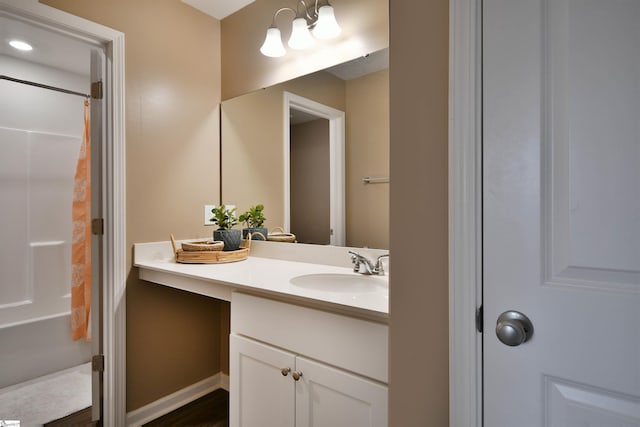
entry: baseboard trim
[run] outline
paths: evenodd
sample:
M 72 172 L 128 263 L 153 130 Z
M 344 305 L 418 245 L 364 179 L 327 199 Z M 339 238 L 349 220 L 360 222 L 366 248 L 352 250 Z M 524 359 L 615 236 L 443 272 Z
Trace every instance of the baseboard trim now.
M 159 399 L 133 411 L 127 413 L 127 426 L 132 427 L 139 427 L 174 410 L 218 389 L 223 389 L 229 392 L 229 376 L 221 372 Z

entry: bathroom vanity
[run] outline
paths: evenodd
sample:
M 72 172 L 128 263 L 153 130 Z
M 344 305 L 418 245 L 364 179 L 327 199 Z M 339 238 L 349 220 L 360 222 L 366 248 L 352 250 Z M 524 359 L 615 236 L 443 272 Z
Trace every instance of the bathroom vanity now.
M 226 264 L 175 264 L 169 242 L 136 244 L 134 262 L 143 280 L 231 302 L 230 353 L 230 422 L 232 426 L 272 425 L 291 426 L 323 425 L 342 426 L 387 426 L 388 340 L 388 276 L 363 276 L 352 271 L 347 248 L 254 241 L 249 258 L 244 261 Z M 369 257 L 381 255 L 384 251 L 368 250 Z

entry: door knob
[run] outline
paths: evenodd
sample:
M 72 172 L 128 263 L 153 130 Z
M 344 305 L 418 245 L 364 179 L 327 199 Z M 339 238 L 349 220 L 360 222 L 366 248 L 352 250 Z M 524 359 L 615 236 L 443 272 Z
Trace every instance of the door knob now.
M 518 346 L 531 338 L 533 334 L 533 326 L 529 318 L 525 315 L 517 311 L 506 311 L 498 317 L 496 327 L 496 334 L 499 340 L 506 345 L 511 346 Z

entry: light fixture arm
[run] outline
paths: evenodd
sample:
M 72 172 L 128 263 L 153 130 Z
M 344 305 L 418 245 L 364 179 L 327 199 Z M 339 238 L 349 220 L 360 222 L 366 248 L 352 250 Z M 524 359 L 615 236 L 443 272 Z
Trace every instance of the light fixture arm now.
M 314 17 L 311 19 L 316 19 L 317 21 L 318 15 L 318 8 L 319 0 L 315 0 L 314 9 Z M 327 0 L 326 0 L 323 2 L 327 5 L 329 5 L 329 1 Z
M 299 5 L 302 4 L 303 6 L 304 16 L 305 14 L 306 18 L 311 19 L 311 17 L 308 12 L 308 8 L 305 1 L 303 0 L 299 0 L 297 5 L 296 8 L 297 9 L 296 13 L 296 17 L 303 17 L 303 16 L 300 12 Z
M 289 7 L 284 7 L 279 9 L 274 13 L 274 14 L 271 27 L 269 28 L 276 28 L 277 26 L 276 21 L 279 14 L 284 11 L 289 11 L 293 12 L 296 17 L 298 14 L 299 13 L 295 10 Z M 301 1 L 303 0 L 299 0 Z
M 315 0 L 312 6 L 307 6 L 306 1 L 304 0 L 299 0 L 298 9 L 300 2 L 304 7 L 305 15 L 310 27 L 314 25 L 317 20 L 319 15 L 318 10 L 319 0 Z M 329 5 L 328 0 L 324 0 L 325 5 Z M 313 7 L 312 14 L 308 13 Z
M 274 14 L 271 26 L 270 28 L 277 28 L 277 18 L 280 13 L 284 11 L 289 11 L 294 13 L 295 17 L 303 17 L 303 13 L 301 15 L 299 7 L 301 3 L 304 7 L 304 16 L 307 20 L 311 28 L 314 25 L 318 18 L 318 6 L 321 0 L 315 0 L 313 6 L 313 15 L 310 14 L 309 11 L 312 7 L 308 7 L 305 0 L 299 0 L 295 10 L 289 7 L 283 7 L 277 10 Z M 330 5 L 329 0 L 324 0 L 325 5 Z

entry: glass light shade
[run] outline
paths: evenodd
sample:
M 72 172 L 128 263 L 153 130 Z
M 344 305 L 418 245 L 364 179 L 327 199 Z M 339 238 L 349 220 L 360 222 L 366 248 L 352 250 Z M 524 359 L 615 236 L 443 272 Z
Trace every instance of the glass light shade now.
M 270 57 L 280 57 L 285 55 L 286 51 L 284 47 L 282 42 L 280 30 L 277 28 L 272 27 L 268 28 L 265 40 L 259 51 L 264 55 Z
M 318 18 L 315 26 L 313 30 L 313 35 L 319 39 L 331 39 L 337 37 L 341 32 L 341 28 L 335 18 L 333 6 L 325 5 L 319 8 L 318 13 Z
M 297 18 L 293 20 L 291 36 L 288 42 L 289 47 L 299 50 L 306 49 L 314 45 L 315 41 L 312 36 L 308 28 L 307 24 L 306 19 L 302 18 Z

